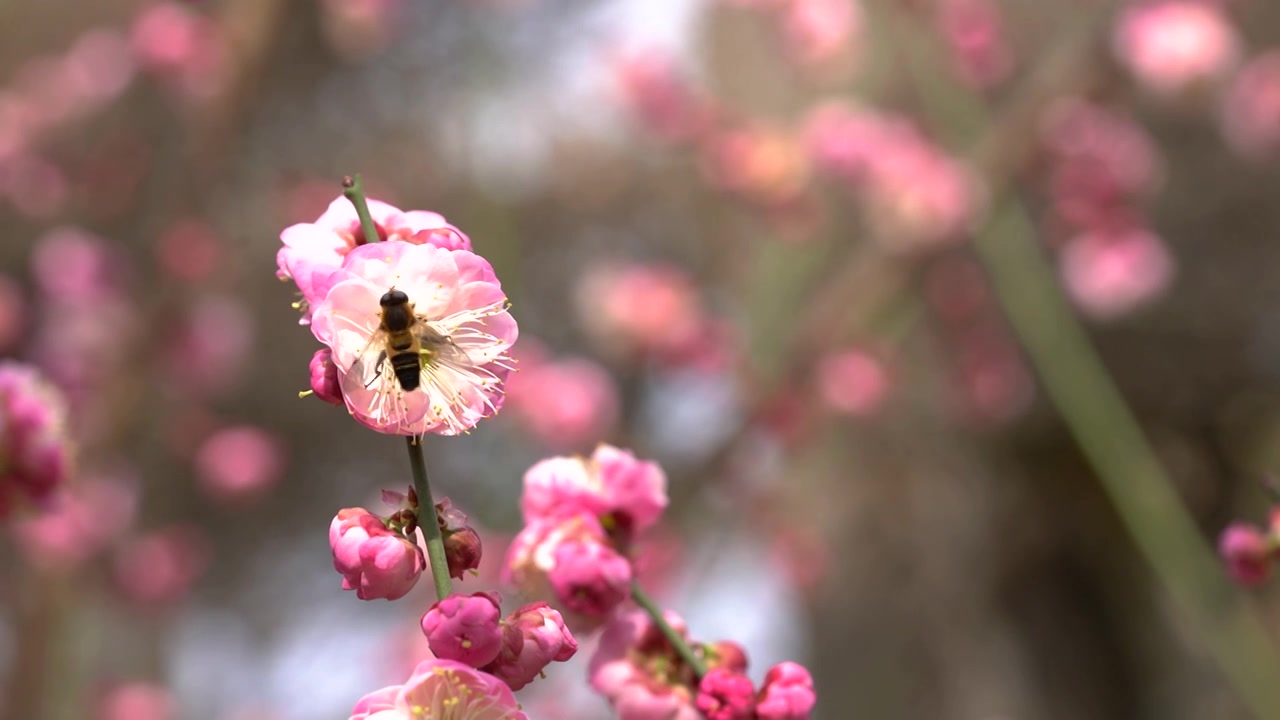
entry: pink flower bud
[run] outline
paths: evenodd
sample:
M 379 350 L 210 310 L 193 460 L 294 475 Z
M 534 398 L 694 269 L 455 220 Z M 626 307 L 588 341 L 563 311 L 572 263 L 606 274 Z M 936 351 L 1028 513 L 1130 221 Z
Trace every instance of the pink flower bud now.
M 18 495 L 29 501 L 42 502 L 51 497 L 56 489 L 64 483 L 70 471 L 69 446 L 65 429 L 66 419 L 65 399 L 31 367 L 4 361 L 0 366 L 0 459 L 0 511 L 10 506 L 12 495 Z
M 339 511 L 332 522 L 329 534 L 335 569 L 343 575 L 343 589 L 356 590 L 358 598 L 365 600 L 380 599 L 394 600 L 404 596 L 415 585 L 425 566 L 425 561 L 418 547 L 386 527 L 381 519 L 362 508 L 348 508 Z
M 1232 577 L 1239 583 L 1250 586 L 1259 584 L 1266 579 L 1270 571 L 1270 564 L 1274 551 L 1268 547 L 1267 537 L 1255 527 L 1241 523 L 1236 523 L 1227 527 L 1220 537 L 1219 551 Z
M 554 558 L 555 564 L 548 577 L 559 600 L 570 610 L 590 616 L 602 616 L 608 614 L 627 597 L 632 576 L 632 569 L 629 561 L 601 542 L 574 541 L 561 544 L 555 549 Z
M 808 720 L 816 699 L 811 674 L 802 666 L 793 662 L 785 662 L 771 668 L 766 674 L 757 702 L 756 712 L 758 720 Z
M 748 666 L 747 654 L 740 644 L 726 639 L 706 646 L 707 664 L 711 669 L 722 668 L 735 673 L 745 673 Z
M 702 679 L 699 685 L 696 705 L 708 720 L 754 720 L 755 690 L 750 680 L 744 675 L 720 668 L 709 671 Z
M 506 682 L 514 690 L 519 690 L 534 680 L 549 663 L 567 661 L 576 653 L 578 644 L 566 626 L 559 612 L 551 608 L 544 602 L 536 602 L 525 605 L 506 618 L 504 639 L 500 653 L 494 661 L 483 669 Z
M 332 360 L 332 351 L 325 347 L 315 353 L 310 363 L 310 383 L 312 390 L 317 397 L 326 402 L 339 406 L 344 404 L 336 366 Z
M 498 622 L 501 616 L 499 600 L 495 594 L 480 592 L 469 596 L 454 594 L 434 604 L 421 618 L 421 627 L 433 654 L 439 658 L 459 661 L 476 668 L 486 665 L 496 659 L 503 645 L 503 630 Z

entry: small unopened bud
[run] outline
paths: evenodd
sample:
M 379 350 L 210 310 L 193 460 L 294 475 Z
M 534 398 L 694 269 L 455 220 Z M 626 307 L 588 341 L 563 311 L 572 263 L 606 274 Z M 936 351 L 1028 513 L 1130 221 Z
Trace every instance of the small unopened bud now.
M 333 362 L 331 350 L 327 348 L 315 352 L 310 363 L 310 381 L 312 390 L 318 398 L 333 405 L 342 405 L 344 401 L 341 391 L 336 366 Z
M 1267 538 L 1258 528 L 1242 523 L 1235 523 L 1226 528 L 1219 540 L 1219 551 L 1232 577 L 1238 582 L 1244 585 L 1256 585 L 1264 581 L 1269 574 L 1270 564 L 1274 557 L 1275 553 Z
M 709 671 L 702 679 L 699 685 L 696 706 L 708 720 L 753 720 L 755 716 L 755 690 L 750 680 L 743 675 L 723 668 L 718 668 Z
M 428 641 L 432 652 L 438 658 L 453 660 L 478 668 L 496 660 L 503 645 L 504 633 L 499 621 L 501 616 L 499 599 L 495 594 L 482 592 L 467 596 L 453 594 L 433 605 L 421 618 L 421 628 Z
M 708 668 L 723 668 L 735 673 L 745 673 L 748 666 L 748 661 L 745 651 L 740 644 L 728 640 L 724 640 L 704 646 Z

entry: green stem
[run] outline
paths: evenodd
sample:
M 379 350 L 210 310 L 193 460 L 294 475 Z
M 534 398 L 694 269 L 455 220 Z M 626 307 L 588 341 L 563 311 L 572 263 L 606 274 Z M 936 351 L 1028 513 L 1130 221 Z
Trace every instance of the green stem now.
M 707 674 L 707 668 L 705 663 L 694 651 L 688 643 L 666 620 L 662 610 L 642 589 L 637 582 L 633 581 L 631 591 L 631 597 L 651 618 L 658 628 L 673 646 L 682 659 L 689 665 L 699 680 Z
M 430 489 L 421 439 L 411 436 L 406 438 L 413 476 L 413 483 L 418 503 L 418 525 L 425 537 L 428 558 L 438 601 L 442 600 L 452 593 L 452 586 L 442 536 L 435 512 L 435 506 Z
M 343 182 L 344 189 L 343 194 L 354 206 L 360 222 L 365 242 L 379 242 L 380 238 L 368 207 L 361 175 L 358 173 L 351 177 L 344 177 Z

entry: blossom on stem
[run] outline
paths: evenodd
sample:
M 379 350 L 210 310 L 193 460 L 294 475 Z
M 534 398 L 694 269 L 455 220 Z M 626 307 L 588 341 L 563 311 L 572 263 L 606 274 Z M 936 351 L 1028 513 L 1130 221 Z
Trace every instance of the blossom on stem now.
M 535 602 L 524 605 L 504 619 L 504 637 L 501 650 L 497 658 L 483 669 L 506 682 L 514 690 L 519 690 L 539 676 L 544 668 L 552 662 L 564 662 L 573 657 L 577 650 L 578 644 L 559 613 L 544 602 Z
M 650 528 L 659 520 L 668 503 L 665 474 L 655 462 L 638 460 L 631 452 L 601 443 L 590 457 L 554 457 L 536 463 L 525 473 L 521 509 L 526 522 L 555 517 L 570 517 L 582 512 L 589 513 L 602 520 L 611 535 L 616 531 L 624 536 Z
M 442 535 L 446 558 L 450 576 L 455 579 L 463 579 L 467 571 L 477 570 L 482 559 L 482 545 L 480 537 L 476 530 L 470 526 L 468 516 L 460 510 L 454 507 L 448 498 L 443 498 L 435 507 L 436 519 Z
M 477 668 L 484 666 L 496 659 L 503 643 L 503 630 L 499 623 L 501 616 L 500 599 L 493 593 L 478 592 L 468 596 L 453 594 L 433 604 L 421 619 L 420 626 L 433 654 L 439 658 L 458 661 Z
M 603 526 L 595 516 L 584 512 L 565 518 L 553 517 L 533 520 L 515 538 L 508 549 L 504 565 L 504 579 L 519 586 L 529 594 L 535 595 L 551 590 L 566 607 L 590 616 L 602 617 L 624 600 L 632 575 L 631 563 L 609 546 Z
M 32 367 L 8 361 L 0 363 L 0 517 L 4 517 L 17 501 L 40 503 L 47 501 L 66 480 L 70 472 L 70 447 L 66 432 L 66 405 L 63 396 Z
M 756 716 L 759 720 L 808 720 L 816 699 L 811 674 L 802 666 L 793 662 L 783 662 L 773 667 L 767 672 L 757 699 Z
M 346 508 L 338 512 L 331 524 L 329 535 L 335 569 L 343 575 L 343 589 L 355 591 L 361 600 L 383 599 L 394 600 L 404 596 L 416 583 L 425 567 L 425 561 L 419 548 L 401 535 L 387 528 L 382 519 L 361 508 Z
M 327 347 L 315 352 L 310 363 L 310 386 L 316 397 L 330 404 L 339 405 L 344 404 L 340 386 L 337 368 L 332 359 L 332 351 Z
M 697 707 L 708 720 L 755 720 L 755 689 L 749 678 L 744 675 L 722 668 L 717 668 L 709 671 L 700 681 L 696 701 Z
M 367 695 L 357 703 L 349 720 L 419 720 L 423 718 L 447 718 L 451 720 L 527 720 L 510 688 L 497 678 L 456 661 L 431 658 L 419 664 L 406 684 L 381 689 Z
M 431 433 L 454 435 L 471 430 L 479 421 L 496 413 L 503 403 L 503 387 L 510 369 L 508 351 L 518 336 L 517 325 L 507 310 L 507 300 L 489 263 L 472 252 L 398 242 L 363 245 L 350 251 L 322 303 L 314 309 L 312 333 L 331 349 L 346 407 L 358 421 L 379 432 L 411 436 Z M 387 334 L 381 330 L 382 299 L 392 288 L 406 295 L 414 316 L 409 331 L 415 336 L 420 362 L 419 388 L 404 391 L 392 362 L 387 359 Z
M 605 628 L 589 666 L 590 684 L 610 702 L 620 720 L 651 720 L 656 717 L 668 720 L 699 720 L 703 717 L 697 709 L 691 687 L 694 682 L 693 671 L 683 661 L 670 643 L 645 613 L 637 611 L 616 616 Z M 681 619 L 668 611 L 666 621 L 682 636 L 687 633 Z

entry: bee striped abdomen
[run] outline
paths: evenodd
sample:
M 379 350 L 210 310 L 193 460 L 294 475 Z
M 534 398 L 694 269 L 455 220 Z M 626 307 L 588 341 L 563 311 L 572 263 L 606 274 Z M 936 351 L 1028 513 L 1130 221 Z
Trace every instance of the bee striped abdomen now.
M 396 377 L 403 390 L 410 391 L 417 389 L 420 383 L 421 363 L 418 353 L 412 352 L 398 354 L 391 358 L 392 366 Z

